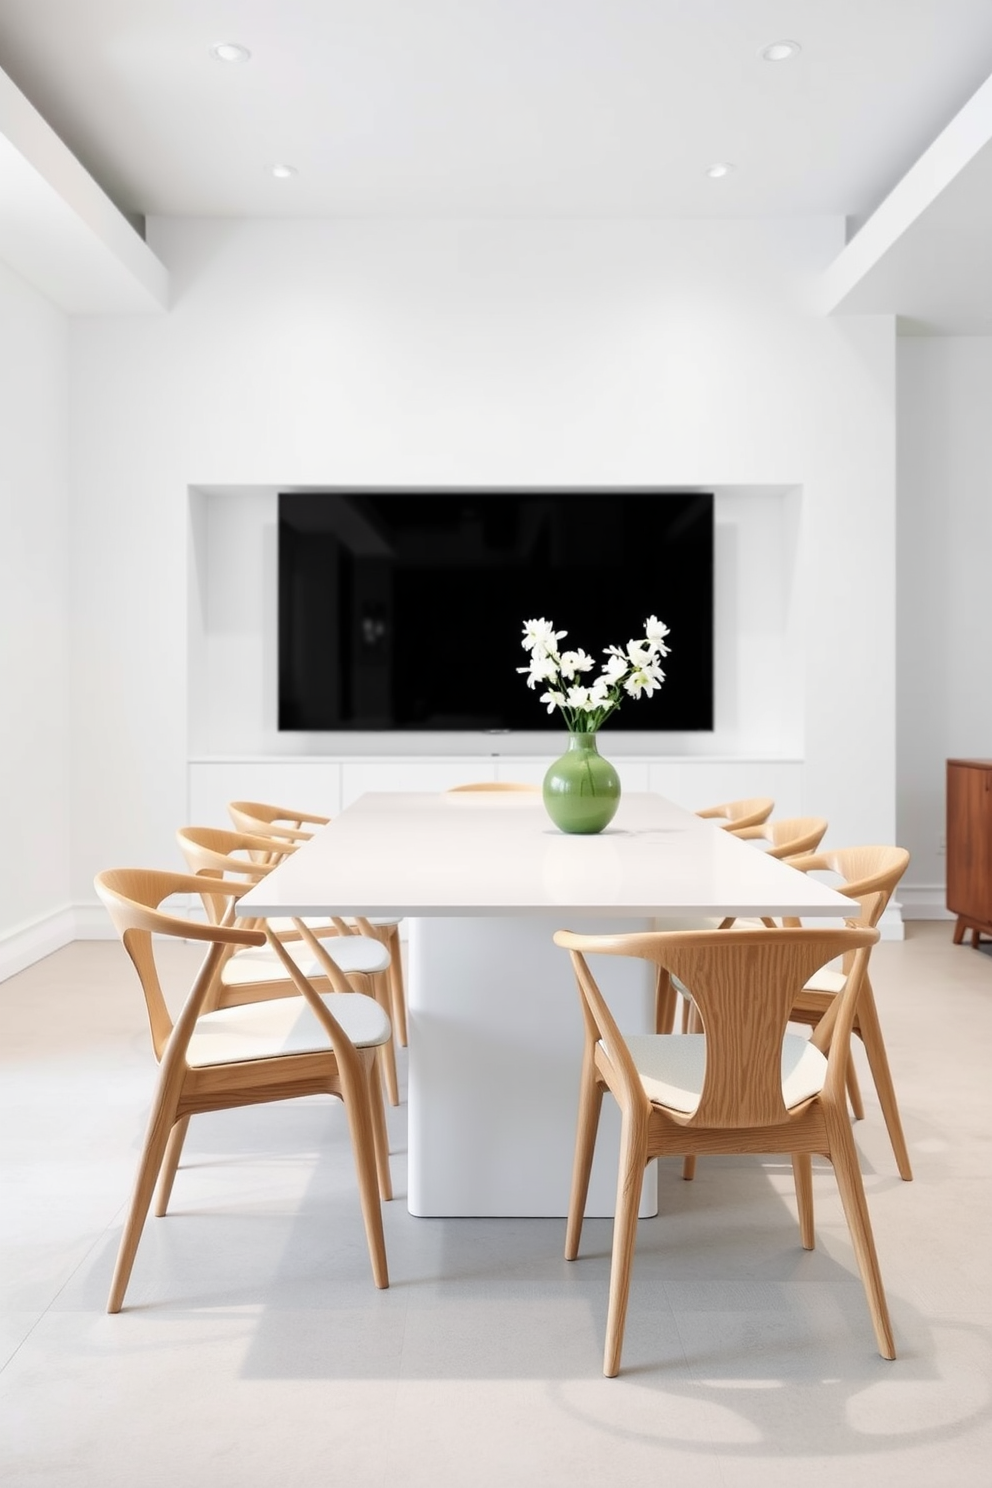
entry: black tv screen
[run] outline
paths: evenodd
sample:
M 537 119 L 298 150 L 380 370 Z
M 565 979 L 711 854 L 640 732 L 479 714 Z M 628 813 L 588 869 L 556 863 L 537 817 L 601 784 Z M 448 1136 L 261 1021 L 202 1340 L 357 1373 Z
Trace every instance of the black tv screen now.
M 646 617 L 654 615 L 670 627 L 665 683 L 653 696 L 626 700 L 605 727 L 615 731 L 705 731 L 713 728 L 713 498 L 712 494 L 606 490 L 368 490 L 280 493 L 278 519 L 279 729 L 331 731 L 562 731 L 561 714 L 549 712 L 516 669 L 529 659 L 521 646 L 524 621 L 542 616 L 569 633 L 563 647 L 586 650 L 600 663 L 604 649 L 642 636 Z

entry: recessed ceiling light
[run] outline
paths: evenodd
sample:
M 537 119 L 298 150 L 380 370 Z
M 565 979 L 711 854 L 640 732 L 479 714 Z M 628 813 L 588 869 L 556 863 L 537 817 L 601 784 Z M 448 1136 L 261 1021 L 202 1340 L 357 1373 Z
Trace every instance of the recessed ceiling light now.
M 712 179 L 720 179 L 727 176 L 734 171 L 735 167 L 731 162 L 718 162 L 707 167 L 705 174 Z
M 287 163 L 276 163 L 269 166 L 269 171 L 272 176 L 278 179 L 290 179 L 298 174 L 297 168 Z
M 782 39 L 771 43 L 761 49 L 760 56 L 765 60 L 771 62 L 779 62 L 788 60 L 800 53 L 802 49 L 799 43 L 795 41 Z
M 233 42 L 223 42 L 217 44 L 210 49 L 210 54 L 214 60 L 226 63 L 232 63 L 245 62 L 251 58 L 251 52 L 246 46 Z

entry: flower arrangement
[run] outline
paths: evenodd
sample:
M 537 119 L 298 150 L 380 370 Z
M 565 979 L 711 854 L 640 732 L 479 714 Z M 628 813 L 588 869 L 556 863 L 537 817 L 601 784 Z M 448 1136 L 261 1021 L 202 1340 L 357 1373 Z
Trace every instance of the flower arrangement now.
M 585 677 L 597 666 L 593 657 L 582 650 L 560 651 L 557 644 L 568 632 L 555 630 L 553 623 L 542 618 L 525 621 L 522 645 L 530 655 L 529 665 L 516 669 L 527 676 L 527 685 L 532 688 L 542 682 L 549 685 L 539 700 L 551 711 L 560 708 L 569 733 L 594 734 L 619 707 L 625 695 L 636 698 L 644 694 L 649 696 L 660 687 L 665 675 L 658 660 L 670 654 L 665 641 L 670 629 L 652 615 L 646 620 L 644 638 L 629 641 L 625 650 L 615 646 L 605 648 L 606 661 L 596 679 L 588 682 Z

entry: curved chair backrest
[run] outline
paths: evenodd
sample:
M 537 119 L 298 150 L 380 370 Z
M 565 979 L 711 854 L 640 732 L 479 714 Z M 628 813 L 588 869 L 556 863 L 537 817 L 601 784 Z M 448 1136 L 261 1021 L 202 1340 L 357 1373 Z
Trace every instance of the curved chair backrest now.
M 331 818 L 267 803 L 247 801 L 228 802 L 228 811 L 236 830 L 250 834 L 294 842 L 309 840 L 314 832 L 307 827 L 314 828 L 327 824 Z
M 473 792 L 527 792 L 534 793 L 540 791 L 540 786 L 524 782 L 496 781 L 480 781 L 456 785 L 448 788 L 446 793 Z
M 780 859 L 814 851 L 819 845 L 829 826 L 825 819 L 814 817 L 795 817 L 766 822 L 745 827 L 732 826 L 728 828 L 731 834 L 748 841 L 766 841 L 769 845 L 766 850 L 768 856 Z
M 907 849 L 895 846 L 859 846 L 850 848 L 839 848 L 804 854 L 790 859 L 790 865 L 804 872 L 822 871 L 836 873 L 844 882 L 836 885 L 839 892 L 859 903 L 859 914 L 849 917 L 848 924 L 877 925 L 911 858 Z
M 695 813 L 699 817 L 718 820 L 719 824 L 727 830 L 738 830 L 742 828 L 763 823 L 769 818 L 774 808 L 774 801 L 770 798 L 744 798 L 701 809 Z
M 228 879 L 240 882 L 245 889 L 262 879 L 278 861 L 296 850 L 292 843 L 275 843 L 271 838 L 207 827 L 183 827 L 175 834 L 191 873 L 202 879 Z M 217 909 L 217 901 L 209 896 L 204 902 L 208 917 L 213 919 Z
M 196 984 L 207 990 L 218 967 L 232 948 L 263 945 L 267 939 L 262 931 L 221 923 L 250 884 L 230 881 L 207 887 L 199 877 L 156 870 L 116 869 L 97 874 L 94 885 L 136 969 L 143 989 L 155 1055 L 160 1060 L 173 1028 L 173 1020 L 164 999 L 153 952 L 153 935 L 209 943 L 211 948 Z M 161 910 L 160 906 L 169 896 L 194 894 L 216 902 L 207 924 Z
M 813 973 L 838 956 L 854 953 L 855 964 L 841 996 L 829 1043 L 827 1080 L 843 1093 L 848 1045 L 862 976 L 869 949 L 878 939 L 878 930 L 866 927 L 822 930 L 777 928 L 764 929 L 634 933 L 609 936 L 586 936 L 560 930 L 554 937 L 556 944 L 570 950 L 586 1017 L 588 1039 L 603 1046 L 625 1101 L 634 1109 L 649 1105 L 630 1051 L 586 962 L 587 954 L 632 956 L 647 960 L 692 988 L 706 1035 L 705 1075 L 698 1107 L 679 1122 L 687 1128 L 742 1129 L 783 1125 L 791 1119 L 783 1100 L 781 1050 L 795 998 Z

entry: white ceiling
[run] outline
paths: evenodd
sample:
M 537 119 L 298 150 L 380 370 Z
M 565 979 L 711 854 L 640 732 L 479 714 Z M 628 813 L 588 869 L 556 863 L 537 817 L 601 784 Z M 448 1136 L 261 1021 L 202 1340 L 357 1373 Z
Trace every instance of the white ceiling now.
M 0 0 L 0 66 L 125 215 L 475 217 L 751 217 L 840 216 L 863 223 L 992 73 L 992 0 Z M 985 181 L 976 192 L 975 275 L 987 276 Z M 801 43 L 800 55 L 783 64 L 762 61 L 760 47 L 785 36 Z M 249 62 L 223 65 L 210 58 L 211 45 L 236 40 L 252 50 Z M 967 170 L 956 179 L 955 234 L 967 229 Z M 912 287 L 899 283 L 897 313 L 913 317 Z M 736 167 L 724 180 L 708 180 L 704 169 L 722 159 Z M 272 163 L 289 162 L 298 173 L 287 181 L 272 178 Z M 925 321 L 936 328 L 941 309 L 928 301 Z

